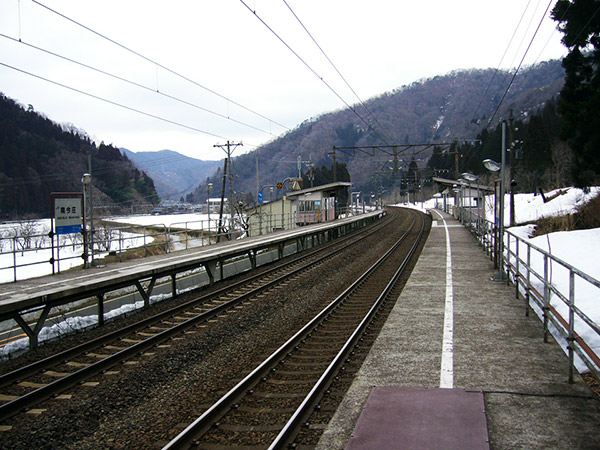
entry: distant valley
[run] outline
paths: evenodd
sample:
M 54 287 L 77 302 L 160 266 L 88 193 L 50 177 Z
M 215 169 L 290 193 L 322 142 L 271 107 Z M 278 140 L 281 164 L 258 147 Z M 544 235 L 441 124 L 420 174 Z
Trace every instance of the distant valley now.
M 179 200 L 182 196 L 184 198 L 222 165 L 221 161 L 206 161 L 192 158 L 170 150 L 165 150 L 154 152 L 134 152 L 121 147 L 121 152 L 139 169 L 147 173 L 153 180 L 158 195 L 163 199 Z

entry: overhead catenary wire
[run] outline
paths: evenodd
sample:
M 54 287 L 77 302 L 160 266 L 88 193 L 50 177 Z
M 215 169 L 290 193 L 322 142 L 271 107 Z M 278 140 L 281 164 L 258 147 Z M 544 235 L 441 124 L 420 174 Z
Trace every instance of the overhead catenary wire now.
M 340 94 L 309 64 L 272 28 L 243 0 L 239 0 L 274 36 L 312 73 L 354 114 L 370 129 L 376 134 L 377 134 L 384 143 L 386 139 L 382 137 L 379 132 L 372 127 Z
M 493 114 L 488 122 L 488 126 L 492 125 L 493 120 L 498 112 L 506 97 L 527 55 L 536 36 L 551 5 L 554 0 L 550 0 L 542 17 L 524 53 L 518 66 L 515 70 L 510 82 L 505 90 L 503 95 Z
M 381 124 L 363 101 L 337 67 L 325 52 L 307 28 L 294 11 L 290 6 L 286 0 L 282 0 L 287 7 L 295 18 L 311 39 L 316 46 L 350 90 L 358 100 L 360 104 L 364 107 L 368 114 L 377 124 L 381 128 L 383 132 L 389 140 L 391 140 L 389 135 L 386 129 Z
M 230 121 L 238 124 L 269 135 L 274 136 L 273 133 L 236 119 L 231 118 L 229 115 L 225 115 L 204 107 L 150 87 L 106 71 L 81 62 L 54 52 L 9 36 L 0 32 L 0 37 L 13 41 L 31 48 L 77 65 L 131 85 L 186 105 Z
M 288 131 L 291 129 L 285 125 L 235 101 L 228 97 L 215 91 L 188 77 L 146 56 L 91 28 L 63 14 L 36 0 L 32 0 L 33 3 L 70 22 L 76 25 L 126 51 L 192 84 L 238 107 L 266 120 Z
M 5 63 L 0 61 L 0 65 L 18 72 L 63 88 L 104 102 L 133 112 L 165 122 L 174 125 L 194 131 L 204 134 L 222 139 L 226 139 L 225 137 L 191 126 L 147 112 L 108 99 L 61 83 L 27 71 Z

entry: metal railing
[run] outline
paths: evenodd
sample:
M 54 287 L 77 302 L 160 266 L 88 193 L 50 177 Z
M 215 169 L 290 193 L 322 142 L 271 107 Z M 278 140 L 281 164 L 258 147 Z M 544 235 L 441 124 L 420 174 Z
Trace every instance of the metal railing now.
M 492 222 L 488 221 L 466 208 L 455 208 L 455 215 L 474 235 L 498 267 L 498 258 L 503 257 L 503 275 L 498 279 L 504 279 L 515 286 L 516 299 L 520 294 L 525 301 L 526 315 L 532 307 L 543 321 L 543 338 L 547 343 L 550 332 L 567 352 L 569 363 L 569 383 L 574 382 L 575 355 L 596 378 L 600 380 L 600 358 L 598 354 L 600 347 L 600 326 L 590 316 L 586 308 L 586 299 L 591 297 L 597 301 L 600 297 L 600 281 L 554 255 L 549 251 L 533 244 L 509 230 L 504 230 L 503 248 L 498 250 L 499 232 Z M 578 293 L 586 294 L 578 297 Z
M 83 233 L 79 233 L 51 236 L 50 232 L 21 233 L 15 228 L 10 235 L 0 234 L 0 282 L 15 282 L 20 279 L 35 277 L 46 274 L 54 274 L 75 267 L 82 266 L 85 262 Z M 99 259 L 112 254 L 121 260 L 126 251 L 140 251 L 142 256 L 158 252 L 154 248 L 158 248 L 160 252 L 168 252 L 168 228 L 163 224 L 149 226 L 133 226 L 117 227 L 106 225 L 95 227 L 93 237 L 88 243 L 88 262 L 93 263 L 97 257 Z
M 219 230 L 218 214 L 209 220 L 185 221 L 169 224 L 160 223 L 149 225 L 132 225 L 120 226 L 106 221 L 94 228 L 93 239 L 88 239 L 88 262 L 92 264 L 111 256 L 120 260 L 170 252 L 213 244 L 217 242 L 267 234 L 284 229 L 293 229 L 298 226 L 296 212 L 271 213 L 267 210 L 262 212 L 262 217 L 256 217 L 246 223 L 247 217 L 235 217 L 232 225 L 230 216 L 224 216 Z M 53 241 L 48 232 L 48 226 L 28 221 L 24 228 L 17 223 L 0 231 L 0 282 L 15 282 L 22 279 L 57 273 L 75 267 L 82 266 L 85 262 L 83 234 L 55 235 Z M 350 211 L 347 207 L 336 211 L 338 217 L 357 215 L 363 211 Z

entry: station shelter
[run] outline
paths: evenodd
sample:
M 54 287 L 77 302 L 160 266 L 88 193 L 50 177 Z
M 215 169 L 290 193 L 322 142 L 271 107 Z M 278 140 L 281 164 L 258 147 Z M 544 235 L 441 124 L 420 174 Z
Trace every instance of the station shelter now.
M 259 205 L 246 208 L 245 212 L 247 219 L 247 234 L 252 237 L 267 234 L 275 231 L 294 228 L 295 224 L 296 211 L 289 197 L 283 196 L 283 198 L 265 202 Z
M 436 207 L 441 209 L 457 218 L 459 217 L 459 211 L 464 210 L 469 211 L 469 215 L 481 217 L 485 217 L 485 195 L 494 191 L 488 186 L 475 183 L 462 184 L 455 180 L 433 177 L 433 181 L 444 188 L 438 197 L 434 196 L 436 199 Z
M 346 205 L 340 205 L 338 200 L 341 192 L 346 191 L 353 185 L 349 182 L 338 182 L 289 192 L 281 198 L 245 209 L 247 220 L 247 231 L 249 236 L 263 235 L 275 231 L 292 229 L 298 226 L 331 221 L 337 219 L 340 213 L 340 207 Z
M 353 184 L 349 182 L 336 182 L 300 190 L 289 193 L 288 196 L 292 202 L 292 207 L 296 209 L 296 225 L 304 225 L 331 221 L 338 218 L 340 213 L 340 208 L 347 206 L 340 204 L 339 200 L 341 192 L 346 192 Z

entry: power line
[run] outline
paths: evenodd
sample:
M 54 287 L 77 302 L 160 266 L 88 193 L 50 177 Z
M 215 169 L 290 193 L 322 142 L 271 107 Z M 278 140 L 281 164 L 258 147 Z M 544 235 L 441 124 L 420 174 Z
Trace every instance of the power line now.
M 514 67 L 514 64 L 517 59 L 522 47 L 526 40 L 527 34 L 531 28 L 533 21 L 534 23 L 535 16 L 542 1 L 543 0 L 538 0 L 538 2 L 534 9 L 521 39 L 509 66 L 510 67 Z M 545 14 L 541 17 L 545 18 Z
M 36 0 L 32 0 L 34 4 L 38 5 L 66 20 L 86 30 L 136 56 L 194 85 L 253 114 L 254 114 L 272 123 L 277 125 L 286 130 L 290 130 L 290 128 L 243 105 L 185 76 L 174 70 L 169 68 L 138 52 L 120 43 L 65 15 L 47 6 Z
M 289 5 L 286 0 L 283 0 L 284 3 L 314 43 L 336 72 L 359 101 L 360 103 L 365 109 L 369 115 L 377 123 L 384 133 L 389 139 L 389 136 L 385 129 L 369 109 L 367 106 L 355 91 L 333 62 L 328 56 L 322 48 L 297 15 L 292 9 Z
M 128 79 L 81 62 L 40 47 L 25 42 L 1 33 L 0 32 L 0 37 L 2 37 L 36 50 L 96 72 L 101 74 L 145 90 L 186 105 L 217 116 L 224 119 L 228 120 L 266 134 L 274 136 L 271 132 L 267 131 L 217 112 L 193 103 L 187 101 Z
M 551 39 L 557 31 L 557 28 L 554 28 L 552 32 L 546 41 L 532 65 L 538 64 L 537 63 L 546 47 L 547 47 Z M 526 72 L 522 78 L 520 84 L 516 87 L 518 92 L 525 82 L 528 75 L 532 72 Z M 571 6 L 571 3 L 569 3 L 562 17 L 556 22 L 562 22 L 565 17 Z M 600 6 L 593 15 L 589 18 L 588 24 L 600 10 Z M 566 50 L 560 58 L 561 61 L 568 52 Z M 587 23 L 580 32 L 587 26 Z
M 473 118 L 476 118 L 480 108 L 495 78 L 499 71 L 503 61 L 522 22 L 529 7 L 531 0 L 529 0 L 524 10 L 518 23 L 517 24 L 501 58 L 485 90 L 481 97 L 477 107 L 473 115 Z
M 32 73 L 4 63 L 0 61 L 0 65 L 16 71 L 55 85 L 104 102 L 130 111 L 174 125 L 194 131 L 204 134 L 222 139 L 227 139 L 222 136 L 184 124 L 153 114 L 131 107 L 125 105 L 84 91 Z
M 523 35 L 511 62 L 508 67 L 510 68 L 514 67 L 514 64 L 517 58 L 520 53 L 520 50 L 524 43 L 528 32 L 532 24 L 534 19 L 542 0 L 538 0 L 538 2 L 531 16 L 528 24 Z M 497 98 L 504 88 L 503 86 L 505 86 L 507 81 L 511 78 L 511 74 L 508 69 L 504 74 L 500 83 L 495 93 L 492 98 Z M 545 15 L 541 16 L 544 17 Z
M 351 105 L 346 102 L 342 96 L 314 70 L 281 36 L 280 36 L 257 14 L 255 10 L 251 9 L 248 4 L 245 3 L 244 0 L 239 0 L 263 25 L 299 60 L 344 104 L 351 111 L 370 129 L 379 136 L 381 140 L 385 142 L 385 140 Z
M 511 80 L 504 93 L 497 107 L 492 116 L 488 122 L 488 126 L 490 126 L 492 122 L 500 108 L 508 93 L 520 69 L 527 54 L 530 49 L 533 42 L 552 3 L 553 0 L 550 0 L 544 13 L 532 37 L 526 50 L 525 51 L 521 60 L 513 75 Z

